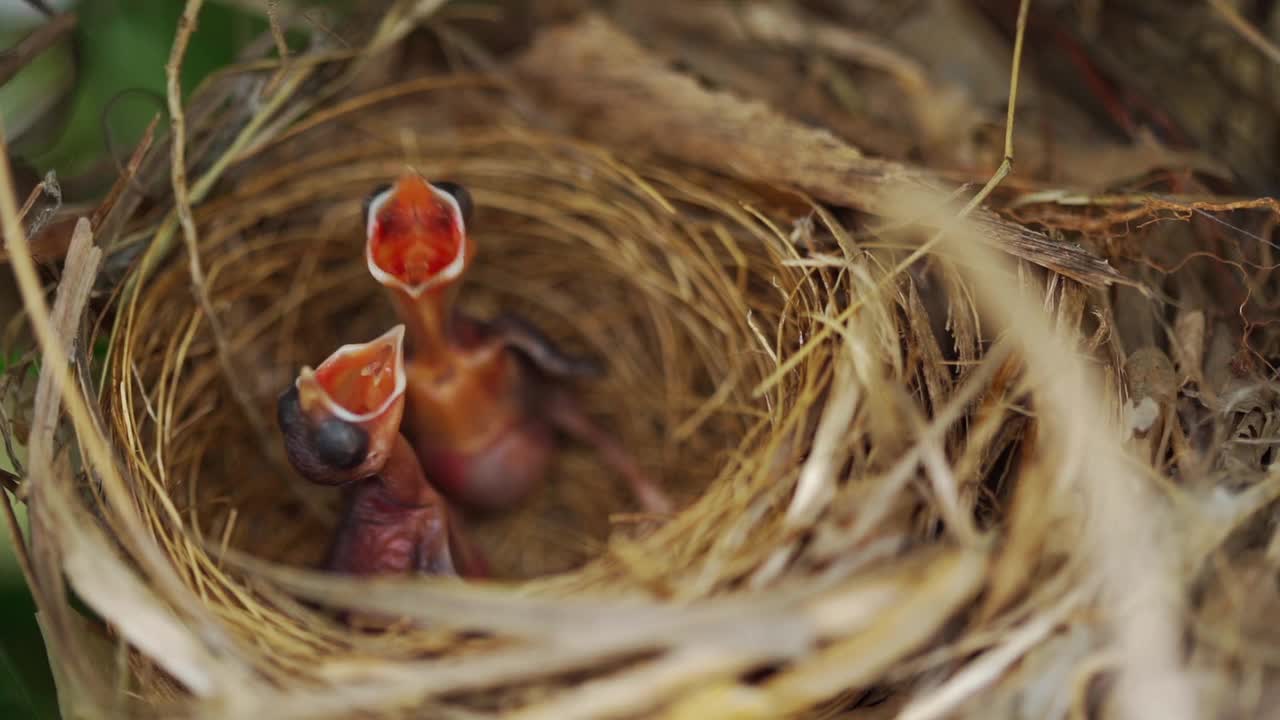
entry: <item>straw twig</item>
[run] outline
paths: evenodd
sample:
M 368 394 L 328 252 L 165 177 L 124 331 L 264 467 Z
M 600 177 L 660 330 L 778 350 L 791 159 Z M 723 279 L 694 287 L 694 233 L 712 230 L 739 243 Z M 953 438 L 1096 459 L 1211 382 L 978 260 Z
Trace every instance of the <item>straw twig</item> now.
M 267 437 L 267 427 L 239 379 L 234 356 L 231 352 L 222 322 L 210 299 L 200 256 L 198 233 L 192 213 L 192 200 L 187 186 L 185 149 L 186 143 L 185 117 L 180 79 L 182 63 L 191 36 L 194 31 L 203 0 L 188 0 L 179 21 L 176 36 L 166 68 L 167 96 L 171 127 L 171 177 L 176 211 L 186 245 L 192 290 L 199 302 L 205 320 L 209 325 L 219 360 L 234 398 L 241 409 L 243 419 L 251 425 L 260 436 Z
M 1244 18 L 1235 7 L 1225 0 L 1206 0 L 1218 15 L 1250 44 L 1265 56 L 1273 63 L 1280 64 L 1280 49 Z

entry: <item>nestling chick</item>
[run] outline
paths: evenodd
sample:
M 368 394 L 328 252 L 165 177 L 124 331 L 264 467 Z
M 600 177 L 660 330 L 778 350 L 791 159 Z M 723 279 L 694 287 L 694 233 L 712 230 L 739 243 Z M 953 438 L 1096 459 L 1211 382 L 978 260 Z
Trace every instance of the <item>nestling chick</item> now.
M 413 450 L 400 431 L 406 384 L 403 347 L 404 326 L 399 325 L 372 342 L 342 346 L 314 370 L 305 366 L 291 388 L 278 400 L 278 419 L 290 463 L 304 478 L 322 485 L 350 485 L 342 518 L 326 562 L 328 570 L 359 575 L 406 573 L 487 575 L 485 563 L 461 536 L 445 502 L 427 480 Z
M 564 354 L 528 323 L 509 315 L 487 323 L 468 317 L 456 309 L 457 292 L 477 249 L 466 227 L 471 218 L 471 195 L 454 183 L 432 183 L 412 171 L 401 176 L 395 184 L 377 189 L 366 201 L 366 258 L 371 275 L 388 290 L 407 329 L 408 348 L 405 431 L 428 475 L 449 499 L 472 510 L 501 510 L 517 505 L 545 476 L 555 449 L 557 429 L 593 447 L 625 480 L 645 511 L 669 513 L 672 503 L 621 446 L 583 413 L 567 384 L 569 380 L 600 374 L 594 362 Z

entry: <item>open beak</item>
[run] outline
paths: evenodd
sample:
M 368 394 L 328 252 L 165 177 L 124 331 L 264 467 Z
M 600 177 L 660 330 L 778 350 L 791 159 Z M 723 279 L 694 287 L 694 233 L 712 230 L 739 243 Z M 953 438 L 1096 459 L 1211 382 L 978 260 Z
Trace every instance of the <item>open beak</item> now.
M 429 290 L 455 282 L 465 269 L 470 251 L 463 212 L 455 198 L 447 192 L 434 186 L 416 173 L 405 173 L 392 187 L 370 199 L 367 217 L 366 259 L 371 273 L 381 285 L 402 291 L 415 299 Z
M 336 419 L 359 426 L 369 434 L 369 465 L 385 459 L 399 431 L 407 383 L 403 347 L 405 327 L 399 325 L 368 343 L 343 345 L 315 368 L 304 367 L 295 382 L 302 411 L 315 422 Z

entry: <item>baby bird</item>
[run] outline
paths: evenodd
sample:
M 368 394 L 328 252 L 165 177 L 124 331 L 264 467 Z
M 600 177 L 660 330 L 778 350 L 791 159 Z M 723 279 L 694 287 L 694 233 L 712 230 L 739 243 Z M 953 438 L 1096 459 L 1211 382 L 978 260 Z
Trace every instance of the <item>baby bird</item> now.
M 287 457 L 295 469 L 305 478 L 321 485 L 349 485 L 343 515 L 325 564 L 332 571 L 356 575 L 420 573 L 477 576 L 487 575 L 486 563 L 462 538 L 445 502 L 428 481 L 410 444 L 400 432 L 406 385 L 403 345 L 405 327 L 399 324 L 381 337 L 367 343 L 343 345 L 316 368 L 304 367 L 292 387 L 279 398 L 277 412 Z
M 467 230 L 472 204 L 468 191 L 453 182 L 429 182 L 416 172 L 407 172 L 392 185 L 378 188 L 366 201 L 366 255 L 369 271 L 389 292 L 407 331 L 408 348 L 405 431 L 425 470 L 445 496 L 468 509 L 490 512 L 516 506 L 545 476 L 555 449 L 557 429 L 589 445 L 625 480 L 643 509 L 664 514 L 673 507 L 666 496 L 613 437 L 596 426 L 579 407 L 567 382 L 600 374 L 595 362 L 565 354 L 533 326 L 512 315 L 485 322 L 467 316 L 455 308 L 458 291 L 477 249 Z

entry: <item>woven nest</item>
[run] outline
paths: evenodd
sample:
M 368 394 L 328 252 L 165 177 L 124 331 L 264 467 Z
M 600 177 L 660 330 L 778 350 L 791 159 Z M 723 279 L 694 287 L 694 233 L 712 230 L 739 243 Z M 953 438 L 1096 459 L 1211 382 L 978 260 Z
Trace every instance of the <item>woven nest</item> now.
M 625 438 L 628 446 L 677 495 L 689 501 L 727 471 L 735 448 L 771 415 L 767 402 L 749 395 L 767 371 L 767 350 L 751 332 L 749 316 L 773 323 L 781 309 L 767 307 L 771 276 L 794 293 L 798 274 L 780 264 L 787 251 L 761 222 L 733 206 L 755 198 L 737 187 L 704 190 L 664 168 L 628 167 L 599 149 L 565 139 L 477 126 L 445 134 L 438 128 L 399 125 L 411 138 L 412 154 L 377 143 L 358 142 L 238 184 L 234 192 L 209 200 L 197 214 L 211 298 L 224 320 L 235 376 L 262 422 L 271 423 L 275 398 L 303 366 L 353 338 L 377 336 L 396 321 L 382 290 L 365 269 L 360 200 L 369 190 L 409 165 L 430 177 L 456 177 L 470 189 L 479 207 L 472 231 L 481 253 L 463 300 L 480 317 L 516 307 L 564 345 L 607 360 L 609 378 L 580 388 L 594 416 Z M 116 363 L 137 366 L 140 387 L 172 404 L 163 443 L 173 450 L 151 460 L 147 475 L 190 478 L 175 507 L 199 536 L 225 539 L 232 547 L 289 563 L 314 564 L 332 533 L 335 514 L 327 505 L 336 497 L 288 480 L 276 435 L 262 436 L 237 405 L 209 336 L 202 333 L 185 266 L 173 265 L 150 282 L 123 328 Z M 500 577 L 529 578 L 576 568 L 603 552 L 615 516 L 629 511 L 626 489 L 590 458 L 569 446 L 543 489 L 519 512 L 486 519 L 476 529 Z M 141 446 L 156 430 L 156 419 L 131 391 L 111 399 L 120 432 Z M 448 92 L 426 102 L 449 102 Z M 623 526 L 644 521 L 615 518 Z M 279 152 L 297 155 L 286 143 Z
M 304 363 L 314 363 L 342 343 L 379 334 L 395 321 L 390 305 L 364 266 L 361 199 L 408 165 L 429 177 L 456 179 L 471 190 L 478 209 L 471 228 L 480 252 L 463 296 L 465 307 L 481 316 L 516 307 L 562 344 L 605 360 L 607 378 L 579 388 L 591 414 L 617 434 L 684 509 L 676 517 L 656 519 L 633 513 L 626 489 L 583 449 L 564 446 L 545 486 L 518 511 L 473 521 L 471 529 L 502 580 L 539 578 L 505 590 L 495 611 L 520 613 L 523 595 L 558 597 L 597 591 L 691 601 L 749 583 L 758 566 L 801 541 L 778 522 L 806 450 L 794 439 L 809 431 L 809 409 L 832 383 L 834 345 L 812 352 L 781 386 L 756 394 L 788 347 L 796 347 L 882 270 L 869 262 L 844 280 L 802 268 L 806 239 L 792 230 L 808 204 L 671 163 L 629 162 L 583 141 L 481 122 L 458 124 L 456 109 L 478 104 L 474 82 L 442 80 L 398 97 L 393 112 L 384 103 L 336 116 L 264 151 L 194 212 L 209 295 L 224 328 L 231 373 L 226 370 L 191 288 L 188 266 L 174 262 L 151 278 L 122 319 L 112 358 L 113 373 L 132 368 L 104 403 L 114 431 L 132 449 L 133 476 L 156 479 L 138 490 L 150 531 L 237 644 L 253 646 L 253 670 L 303 686 L 324 681 L 330 668 L 354 662 L 388 664 L 493 645 L 493 641 L 407 626 L 382 637 L 363 637 L 322 612 L 257 591 L 223 563 L 226 549 L 300 567 L 316 565 L 334 532 L 338 493 L 311 488 L 284 463 L 273 419 L 275 399 Z M 888 298 L 876 312 L 881 350 L 893 354 L 903 316 Z M 897 359 L 906 388 L 921 380 L 919 355 Z M 809 573 L 833 561 L 834 546 L 815 553 L 793 572 Z M 442 105 L 455 108 L 449 119 L 421 121 Z M 480 108 L 507 101 L 481 94 Z M 237 398 L 249 399 L 249 420 Z
M 255 71 L 297 93 L 297 110 L 278 123 L 274 104 L 249 113 L 244 136 L 196 122 L 196 141 L 231 147 L 232 163 L 201 156 L 180 193 L 193 213 L 169 197 L 131 221 L 99 285 L 107 291 L 81 331 L 109 341 L 105 366 L 91 368 L 77 345 L 89 410 L 68 406 L 87 473 L 73 473 L 60 446 L 32 444 L 49 469 L 32 491 L 32 574 L 62 695 L 111 714 L 213 717 L 722 717 L 1082 717 L 1097 711 L 1189 718 L 1188 663 L 1227 683 L 1243 625 L 1212 629 L 1212 609 L 1230 602 L 1202 573 L 1206 559 L 1226 546 L 1257 549 L 1269 534 L 1254 518 L 1280 494 L 1274 473 L 1220 504 L 1213 520 L 1183 514 L 1188 495 L 1170 490 L 1171 367 L 1166 356 L 1126 355 L 1115 339 L 1114 269 L 1083 250 L 980 211 L 967 223 L 912 170 L 868 159 L 825 134 L 785 123 L 757 106 L 728 102 L 669 72 L 596 61 L 584 48 L 644 58 L 596 19 L 541 44 L 522 72 L 555 99 L 600 94 L 571 122 L 559 122 L 506 75 L 433 74 L 334 91 L 323 72 L 295 83 Z M 678 503 L 666 518 L 637 513 L 624 486 L 585 448 L 562 443 L 547 483 L 517 511 L 472 521 L 470 531 L 493 562 L 496 581 L 414 577 L 356 581 L 313 571 L 336 527 L 338 493 L 303 482 L 284 461 L 274 402 L 304 363 L 313 365 L 341 344 L 376 337 L 396 320 L 362 258 L 361 199 L 406 167 L 471 189 L 478 256 L 461 297 L 480 316 L 517 309 L 565 347 L 602 359 L 608 375 L 576 386 L 592 418 L 612 430 Z M 1212 404 L 1211 436 L 1270 390 Z M 1179 659 L 1187 597 L 1205 611 L 1191 659 Z M 340 620 L 348 609 L 401 618 L 390 630 L 363 631 Z M 392 14 L 370 44 L 385 49 L 412 24 Z M 35 421 L 57 412 L 54 380 L 42 378 Z M 62 575 L 102 622 L 86 624 L 63 594 Z M 650 103 L 651 119 L 626 102 L 668 91 L 688 107 Z M 1211 448 L 1191 475 L 1213 478 L 1225 459 Z M 574 72 L 559 74 L 557 53 L 583 52 Z M 73 243 L 68 268 L 91 254 Z
M 496 646 L 468 612 L 460 625 L 404 627 L 371 637 L 228 569 L 224 556 L 234 551 L 303 568 L 317 564 L 335 530 L 337 493 L 311 488 L 284 464 L 272 418 L 276 397 L 298 371 L 350 339 L 376 336 L 396 320 L 363 262 L 362 197 L 406 166 L 467 185 L 478 204 L 472 231 L 480 251 L 463 297 L 477 315 L 517 307 L 563 344 L 605 360 L 608 377 L 580 388 L 591 414 L 616 432 L 683 507 L 676 516 L 657 520 L 630 512 L 629 495 L 585 450 L 564 447 L 545 487 L 518 511 L 473 522 L 472 530 L 502 580 L 535 579 L 487 597 L 493 613 L 546 612 L 543 603 L 526 608 L 524 596 L 635 595 L 681 603 L 742 593 L 759 601 L 697 618 L 717 642 L 748 646 L 733 665 L 761 669 L 815 633 L 786 622 L 735 640 L 742 622 L 763 623 L 791 604 L 819 602 L 824 584 L 935 535 L 941 510 L 924 488 L 898 487 L 880 501 L 884 523 L 853 528 L 854 509 L 876 494 L 876 482 L 840 482 L 828 515 L 802 534 L 784 517 L 824 405 L 856 371 L 833 359 L 848 349 L 840 342 L 815 347 L 779 381 L 773 374 L 789 355 L 860 297 L 866 304 L 858 323 L 868 395 L 830 475 L 853 466 L 873 475 L 889 471 L 912 441 L 902 430 L 925 417 L 918 403 L 943 402 L 953 384 L 918 292 L 906 276 L 891 279 L 892 251 L 864 250 L 845 270 L 807 268 L 809 251 L 847 232 L 842 226 L 795 226 L 812 206 L 794 194 L 765 191 L 675 164 L 625 161 L 604 148 L 565 137 L 483 123 L 423 122 L 433 108 L 475 105 L 477 97 L 442 78 L 441 87 L 401 96 L 393 113 L 381 104 L 334 117 L 266 150 L 194 211 L 209 296 L 225 331 L 229 372 L 191 290 L 189 267 L 176 261 L 155 274 L 122 317 L 111 360 L 115 391 L 103 398 L 111 429 L 131 452 L 131 476 L 152 480 L 134 489 L 149 531 L 255 672 L 295 688 L 324 683 L 348 663 L 376 676 L 421 658 L 476 653 Z M 502 692 L 459 701 L 504 709 L 581 676 L 559 673 L 543 679 L 537 666 L 504 676 L 481 674 L 458 685 L 514 684 Z M 1024 420 L 1011 407 L 984 418 L 988 433 L 965 450 L 975 476 L 985 475 Z M 598 652 L 625 676 L 627 655 L 644 655 L 653 639 L 633 637 L 625 606 L 604 615 L 624 637 L 620 652 L 603 632 Z M 956 296 L 950 309 L 970 360 L 979 356 L 973 309 Z M 556 641 L 590 643 L 599 630 L 564 617 Z M 995 489 L 972 486 L 963 504 L 995 513 Z M 688 619 L 673 614 L 649 631 L 676 641 Z M 600 672 L 595 652 L 588 662 L 569 660 L 564 671 Z M 816 583 L 790 597 L 788 577 Z M 375 140 L 347 137 L 353 124 Z M 391 603 L 412 607 L 412 591 Z

